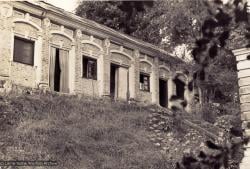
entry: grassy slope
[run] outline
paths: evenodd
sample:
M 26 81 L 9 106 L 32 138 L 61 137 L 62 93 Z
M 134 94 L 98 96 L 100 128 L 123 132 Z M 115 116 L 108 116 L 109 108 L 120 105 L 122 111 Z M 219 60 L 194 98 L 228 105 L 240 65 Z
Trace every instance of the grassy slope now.
M 93 169 L 164 169 L 170 168 L 170 161 L 160 154 L 158 149 L 154 147 L 152 143 L 148 142 L 146 136 L 151 133 L 147 129 L 146 119 L 151 111 L 145 108 L 121 103 L 112 103 L 102 100 L 83 98 L 80 99 L 73 96 L 62 97 L 63 96 L 39 95 L 15 96 L 0 100 L 0 133 L 2 137 L 0 139 L 0 155 L 1 159 L 8 160 L 18 159 L 19 160 L 58 160 L 59 167 L 47 167 L 49 168 L 82 169 L 86 168 Z

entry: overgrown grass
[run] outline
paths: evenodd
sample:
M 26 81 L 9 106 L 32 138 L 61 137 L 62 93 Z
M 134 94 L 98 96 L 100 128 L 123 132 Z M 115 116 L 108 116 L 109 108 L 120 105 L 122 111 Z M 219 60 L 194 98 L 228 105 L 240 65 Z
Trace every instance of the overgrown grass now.
M 1 139 L 0 156 L 2 160 L 55 160 L 60 164 L 56 167 L 48 167 L 46 168 L 75 169 L 155 169 L 166 169 L 171 168 L 170 161 L 160 154 L 158 150 L 146 138 L 148 134 L 146 119 L 150 111 L 144 107 L 118 102 L 115 103 L 99 99 L 79 98 L 75 96 L 61 96 L 51 94 L 47 95 L 33 95 L 11 96 L 0 101 L 0 125 Z

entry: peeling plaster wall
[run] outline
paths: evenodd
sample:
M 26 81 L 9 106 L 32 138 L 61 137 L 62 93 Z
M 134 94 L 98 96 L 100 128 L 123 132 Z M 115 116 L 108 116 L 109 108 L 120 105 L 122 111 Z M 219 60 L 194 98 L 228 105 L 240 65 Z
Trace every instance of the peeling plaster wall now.
M 167 80 L 168 86 L 168 100 L 174 92 L 175 88 L 172 82 L 173 74 L 175 74 L 168 63 L 171 61 L 172 56 L 152 45 L 132 38 L 99 24 L 78 17 L 66 12 L 62 13 L 51 6 L 40 2 L 35 5 L 31 2 L 0 2 L 0 13 L 0 36 L 1 40 L 0 51 L 0 79 L 6 79 L 10 80 L 14 83 L 24 86 L 36 88 L 36 87 L 49 88 L 50 50 L 52 46 L 69 51 L 69 71 L 70 77 L 69 81 L 70 93 L 79 93 L 92 96 L 110 96 L 110 67 L 111 63 L 115 64 L 120 67 L 122 78 L 120 76 L 120 89 L 127 88 L 127 92 L 122 92 L 121 99 L 133 99 L 150 103 L 159 104 L 159 78 Z M 34 66 L 13 62 L 13 53 L 14 35 L 35 41 L 35 45 Z M 82 77 L 82 59 L 83 55 L 97 60 L 97 80 L 87 79 Z M 139 87 L 140 72 L 150 75 L 150 92 L 141 91 Z M 159 58 L 165 56 L 164 60 Z M 44 11 L 47 12 L 45 16 Z

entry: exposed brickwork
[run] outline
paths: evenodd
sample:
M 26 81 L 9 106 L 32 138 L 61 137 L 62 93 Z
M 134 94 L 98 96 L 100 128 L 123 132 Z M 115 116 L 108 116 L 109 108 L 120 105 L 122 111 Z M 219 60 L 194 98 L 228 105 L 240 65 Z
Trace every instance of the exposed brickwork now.
M 41 82 L 46 84 L 49 85 L 49 76 L 48 78 L 49 70 L 49 53 L 50 55 L 49 49 L 50 51 L 49 42 L 49 37 L 50 39 L 49 30 L 49 23 L 46 21 L 49 21 L 48 18 L 45 18 L 43 21 L 42 27 L 43 31 L 42 36 L 43 40 L 42 45 L 42 52 L 41 56 L 42 60 L 42 71 Z
M 85 95 L 97 97 L 100 96 L 99 93 L 99 81 L 90 79 L 80 78 L 82 79 L 77 79 L 76 82 L 76 87 L 75 92 L 77 93 L 81 93 Z
M 152 103 L 152 93 L 144 91 L 141 91 L 140 89 L 139 94 L 139 100 L 146 103 Z
M 27 65 L 20 63 L 12 62 L 11 66 L 11 70 L 10 79 L 14 82 L 12 83 L 18 84 L 24 86 L 31 87 L 35 87 L 35 82 L 36 76 L 35 71 L 36 68 L 32 66 Z

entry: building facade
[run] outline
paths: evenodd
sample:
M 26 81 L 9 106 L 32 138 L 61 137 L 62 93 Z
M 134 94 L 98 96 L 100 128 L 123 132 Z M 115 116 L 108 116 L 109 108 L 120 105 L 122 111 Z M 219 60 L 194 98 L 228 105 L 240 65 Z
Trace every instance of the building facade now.
M 181 99 L 191 100 L 194 93 L 186 90 L 189 79 L 181 70 L 177 70 L 174 63 L 182 61 L 170 54 L 148 43 L 141 41 L 89 20 L 82 18 L 51 5 L 43 2 L 0 2 L 0 77 L 2 90 L 5 90 L 8 85 L 14 84 L 34 88 L 46 88 L 52 91 L 60 92 L 64 93 L 81 94 L 99 97 L 106 96 L 116 99 L 125 100 L 136 100 L 155 104 L 159 104 L 165 107 L 171 107 L 170 97 L 177 94 Z M 173 82 L 173 79 L 179 79 L 178 83 Z

